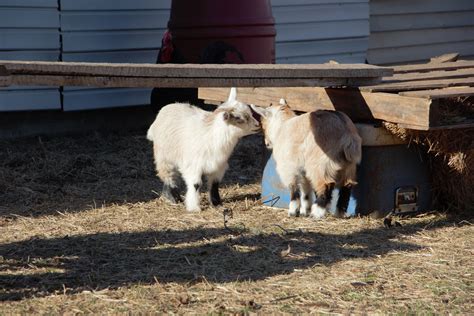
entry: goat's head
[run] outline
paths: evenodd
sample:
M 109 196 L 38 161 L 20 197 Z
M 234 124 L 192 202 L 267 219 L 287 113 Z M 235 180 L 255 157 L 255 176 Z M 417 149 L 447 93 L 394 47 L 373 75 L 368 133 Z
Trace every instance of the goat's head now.
M 282 98 L 279 105 L 272 105 L 266 108 L 251 105 L 253 111 L 257 113 L 260 117 L 261 124 L 265 137 L 265 143 L 267 148 L 271 149 L 277 133 L 280 128 L 282 123 L 287 119 L 296 115 L 289 107 Z
M 227 101 L 220 105 L 216 111 L 223 112 L 222 116 L 225 123 L 237 129 L 242 136 L 253 134 L 259 131 L 261 127 L 260 125 L 259 118 L 249 105 L 245 103 L 241 102 L 236 99 L 236 88 L 231 88 L 231 92 Z

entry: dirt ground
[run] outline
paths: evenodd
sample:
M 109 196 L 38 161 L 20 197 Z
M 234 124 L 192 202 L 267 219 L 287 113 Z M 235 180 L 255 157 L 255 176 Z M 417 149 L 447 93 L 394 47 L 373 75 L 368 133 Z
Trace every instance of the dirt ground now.
M 315 313 L 398 314 L 471 314 L 474 310 L 473 256 L 474 233 L 472 215 L 451 216 L 435 213 L 408 219 L 396 219 L 402 225 L 386 229 L 382 220 L 366 218 L 313 220 L 305 218 L 288 218 L 285 211 L 260 207 L 261 139 L 257 136 L 248 137 L 240 144 L 232 158 L 222 189 L 224 207 L 233 211 L 233 217 L 225 216 L 222 208 L 209 208 L 203 194 L 204 211 L 198 214 L 186 214 L 182 205 L 170 206 L 159 198 L 161 184 L 154 174 L 151 147 L 142 134 L 93 134 L 77 137 L 35 138 L 0 142 L 0 314 L 20 313 L 77 314 L 132 312 L 163 312 L 183 314 Z

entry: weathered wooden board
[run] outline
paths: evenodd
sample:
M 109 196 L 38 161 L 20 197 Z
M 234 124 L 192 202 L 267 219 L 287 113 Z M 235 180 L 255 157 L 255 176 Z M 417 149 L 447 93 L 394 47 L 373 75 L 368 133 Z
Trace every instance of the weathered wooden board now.
M 412 81 L 402 82 L 384 83 L 372 86 L 359 87 L 362 91 L 380 92 L 394 92 L 403 91 L 422 90 L 431 89 L 452 87 L 457 86 L 470 86 L 474 85 L 474 77 L 467 78 L 463 78 L 443 79 L 432 80 Z
M 374 84 L 379 80 L 372 78 L 321 78 L 317 79 L 305 78 L 209 78 L 181 78 L 161 77 L 157 78 L 151 77 L 129 77 L 70 75 L 39 75 L 17 74 L 11 76 L 12 84 L 19 85 L 57 85 L 80 86 L 103 87 L 127 87 L 132 88 L 136 87 L 151 88 L 157 87 L 168 88 L 218 87 L 230 87 L 234 86 L 247 87 L 314 87 L 316 86 L 323 87 L 357 86 Z
M 411 91 L 401 92 L 398 94 L 405 96 L 425 98 L 434 100 L 435 99 L 450 98 L 464 96 L 470 96 L 474 95 L 474 87 L 456 87 L 454 88 L 450 88 L 430 90 Z
M 355 124 L 359 134 L 362 139 L 362 146 L 388 146 L 395 145 L 406 144 L 407 142 L 396 136 L 392 134 L 387 130 L 381 127 L 376 127 L 372 124 L 362 124 L 358 123 Z
M 322 109 L 343 111 L 355 120 L 363 120 L 378 119 L 390 122 L 417 125 L 421 129 L 426 129 L 437 122 L 437 104 L 433 104 L 431 100 L 400 96 L 395 94 L 363 92 L 352 89 L 297 88 L 238 88 L 238 99 L 244 102 L 264 106 L 278 103 L 280 99 L 284 98 L 292 109 L 307 112 Z M 205 100 L 224 101 L 228 97 L 229 89 L 207 88 L 200 88 L 198 97 Z
M 434 63 L 409 65 L 397 66 L 393 66 L 394 73 L 422 72 L 425 72 L 437 70 L 449 70 L 467 68 L 474 68 L 474 61 L 463 60 L 463 61 L 450 62 L 444 63 Z
M 459 53 L 447 53 L 449 54 L 444 54 L 439 56 L 431 57 L 429 63 L 441 63 L 452 62 L 456 62 L 459 58 Z
M 9 74 L 5 67 L 0 65 L 0 87 L 4 87 L 9 86 L 12 84 L 10 75 Z
M 392 76 L 388 77 L 383 77 L 382 80 L 384 82 L 393 82 L 412 81 L 416 81 L 432 79 L 460 78 L 467 77 L 474 77 L 474 68 L 464 68 L 466 69 L 461 69 L 442 71 L 434 71 L 418 73 L 397 73 Z
M 203 65 L 199 64 L 120 64 L 98 63 L 58 62 L 35 62 L 13 61 L 0 61 L 12 74 L 37 74 L 105 76 L 145 77 L 198 78 L 308 78 L 316 79 L 321 78 L 376 78 L 393 74 L 391 68 L 360 64 L 303 64 L 299 65 L 285 64 L 276 65 L 272 64 L 224 64 L 220 65 L 212 64 Z

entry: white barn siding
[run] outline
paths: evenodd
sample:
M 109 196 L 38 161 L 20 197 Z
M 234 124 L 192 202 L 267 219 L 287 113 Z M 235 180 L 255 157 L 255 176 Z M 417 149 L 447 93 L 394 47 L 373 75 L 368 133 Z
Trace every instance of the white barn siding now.
M 169 18 L 169 12 L 171 1 L 167 0 L 81 0 L 61 0 L 62 61 L 149 63 L 155 63 L 163 34 Z M 132 106 L 149 104 L 150 100 L 151 89 L 101 89 L 89 87 L 64 87 L 63 96 L 63 110 L 68 111 L 83 110 L 113 107 Z
M 370 25 L 371 33 L 369 42 L 368 61 L 373 64 L 386 64 L 425 61 L 433 56 L 445 53 L 458 52 L 465 58 L 474 58 L 474 0 L 371 0 L 370 13 Z
M 7 60 L 33 60 L 56 61 L 60 60 L 60 45 L 58 0 L 0 0 L 0 59 Z M 0 88 L 0 111 L 45 110 L 61 110 L 61 105 L 59 87 L 13 87 Z
M 333 59 L 342 63 L 364 63 L 366 59 L 366 53 L 368 45 L 369 27 L 369 5 L 368 0 L 272 0 L 272 8 L 276 23 L 277 34 L 276 43 L 276 63 L 323 63 Z

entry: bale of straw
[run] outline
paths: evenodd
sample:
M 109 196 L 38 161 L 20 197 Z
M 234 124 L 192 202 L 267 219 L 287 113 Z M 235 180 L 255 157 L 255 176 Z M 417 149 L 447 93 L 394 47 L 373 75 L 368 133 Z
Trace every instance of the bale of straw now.
M 439 210 L 444 210 L 452 212 L 474 212 L 474 128 L 450 129 L 427 131 L 419 131 L 402 128 L 395 124 L 385 122 L 384 125 L 387 130 L 411 144 L 423 147 L 428 153 L 432 175 L 432 185 L 434 200 L 434 206 Z M 447 100 L 440 104 L 444 120 L 452 122 L 474 118 L 474 99 L 470 97 Z

